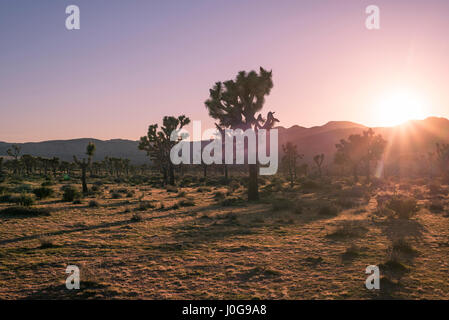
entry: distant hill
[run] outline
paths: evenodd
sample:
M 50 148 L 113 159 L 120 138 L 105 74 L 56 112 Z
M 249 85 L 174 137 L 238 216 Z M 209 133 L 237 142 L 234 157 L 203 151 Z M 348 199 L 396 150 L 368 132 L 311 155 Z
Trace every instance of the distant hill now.
M 149 163 L 145 152 L 138 150 L 138 141 L 117 139 L 104 141 L 89 138 L 81 139 L 47 141 L 32 143 L 20 143 L 21 149 L 21 154 L 30 154 L 34 156 L 49 157 L 58 157 L 62 160 L 71 161 L 74 155 L 79 157 L 84 155 L 86 146 L 89 141 L 94 142 L 96 146 L 95 161 L 102 160 L 105 156 L 127 158 L 136 164 Z M 389 143 L 390 150 L 394 150 L 390 156 L 404 156 L 416 153 L 426 153 L 434 150 L 436 141 L 449 143 L 449 120 L 445 118 L 430 117 L 424 120 L 411 121 L 398 126 L 373 128 L 376 133 L 380 133 Z M 331 121 L 322 126 L 307 128 L 296 125 L 289 128 L 277 127 L 279 131 L 279 147 L 289 141 L 297 145 L 300 152 L 306 155 L 304 160 L 310 161 L 315 154 L 324 153 L 328 162 L 335 152 L 335 144 L 352 134 L 359 134 L 368 129 L 368 127 L 356 123 L 345 121 Z M 0 156 L 4 155 L 13 143 L 0 142 Z
M 117 139 L 104 141 L 102 140 L 87 138 L 83 138 L 82 139 L 43 141 L 44 142 L 23 143 L 18 143 L 21 148 L 21 154 L 29 154 L 34 156 L 47 157 L 56 157 L 66 161 L 72 161 L 74 156 L 81 157 L 85 156 L 86 146 L 91 141 L 95 143 L 96 147 L 96 151 L 93 159 L 96 161 L 103 160 L 105 156 L 131 159 L 133 163 L 141 164 L 149 161 L 145 152 L 138 149 L 138 141 Z M 7 155 L 7 149 L 11 148 L 12 143 L 0 142 L 0 155 Z

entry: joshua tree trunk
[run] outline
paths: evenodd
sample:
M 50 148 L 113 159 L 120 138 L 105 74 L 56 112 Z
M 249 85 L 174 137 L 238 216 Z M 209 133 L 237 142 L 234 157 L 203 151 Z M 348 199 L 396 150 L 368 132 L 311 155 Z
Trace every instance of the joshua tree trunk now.
M 169 167 L 169 183 L 170 185 L 174 185 L 175 184 L 175 180 L 174 169 L 173 165 L 170 164 Z
M 249 174 L 248 195 L 248 201 L 254 201 L 259 200 L 258 187 L 258 174 L 257 170 L 258 168 L 257 164 L 249 164 Z
M 82 168 L 82 190 L 84 194 L 87 194 L 88 193 L 88 189 L 86 179 L 86 172 L 87 166 L 83 165 Z

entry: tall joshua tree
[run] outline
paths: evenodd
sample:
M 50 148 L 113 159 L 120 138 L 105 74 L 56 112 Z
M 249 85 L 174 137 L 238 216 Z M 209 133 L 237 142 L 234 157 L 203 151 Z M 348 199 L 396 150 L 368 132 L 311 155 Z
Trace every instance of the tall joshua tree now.
M 158 124 L 149 125 L 147 135 L 140 138 L 140 142 L 138 148 L 147 152 L 148 155 L 155 165 L 159 167 L 163 175 L 165 185 L 166 184 L 175 185 L 174 166 L 170 158 L 170 150 L 178 141 L 171 141 L 170 137 L 173 131 L 182 129 L 182 128 L 190 123 L 190 119 L 184 115 L 178 117 L 168 116 L 163 117 L 163 124 L 158 132 Z
M 239 72 L 235 80 L 230 80 L 223 82 L 217 82 L 209 92 L 210 94 L 209 99 L 205 101 L 205 105 L 208 110 L 210 116 L 214 119 L 218 120 L 217 126 L 221 128 L 240 129 L 244 130 L 251 129 L 257 131 L 259 128 L 270 129 L 278 120 L 273 117 L 273 113 L 269 112 L 266 122 L 260 115 L 256 118 L 256 113 L 262 110 L 265 100 L 265 96 L 268 95 L 273 87 L 272 75 L 272 71 L 267 71 L 261 67 L 258 74 L 256 71 L 247 72 L 243 71 Z M 258 191 L 258 163 L 249 165 L 248 201 L 258 200 L 259 196 Z
M 82 190 L 84 194 L 88 194 L 88 189 L 86 179 L 86 175 L 87 169 L 91 164 L 91 160 L 96 148 L 94 143 L 90 142 L 89 142 L 86 148 L 86 154 L 88 157 L 81 160 L 82 161 L 78 160 L 76 156 L 73 156 L 75 164 L 81 169 L 82 173 Z
M 367 182 L 370 182 L 370 166 L 371 162 L 380 160 L 386 147 L 386 140 L 383 139 L 381 135 L 375 135 L 374 131 L 371 129 L 364 131 L 362 135 L 358 134 L 354 134 L 349 136 L 348 140 L 342 139 L 339 144 L 336 144 L 337 152 L 335 156 L 335 162 L 340 164 L 344 163 L 349 165 L 352 169 L 355 181 L 358 181 L 358 170 L 361 165 L 365 165 L 366 171 Z
M 313 157 L 313 159 L 315 164 L 316 164 L 318 171 L 319 176 L 321 179 L 322 173 L 322 165 L 324 161 L 325 155 L 323 154 L 318 154 Z

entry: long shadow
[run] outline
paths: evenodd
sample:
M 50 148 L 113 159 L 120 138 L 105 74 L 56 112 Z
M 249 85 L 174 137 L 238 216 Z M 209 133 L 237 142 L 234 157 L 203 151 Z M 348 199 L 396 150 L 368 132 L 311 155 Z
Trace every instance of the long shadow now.
M 20 242 L 23 241 L 32 240 L 40 238 L 44 236 L 55 236 L 73 233 L 107 228 L 132 224 L 139 223 L 145 221 L 150 221 L 160 219 L 175 217 L 179 215 L 188 214 L 195 214 L 202 211 L 209 209 L 208 207 L 199 207 L 198 209 L 190 210 L 179 211 L 173 212 L 163 215 L 156 216 L 144 218 L 140 221 L 135 221 L 131 219 L 124 220 L 113 222 L 107 222 L 95 225 L 89 226 L 82 226 L 69 229 L 55 231 L 42 234 L 38 234 L 32 235 L 13 238 L 0 241 L 0 245 Z
M 415 239 L 420 239 L 423 237 L 423 233 L 426 232 L 426 228 L 419 222 L 415 220 L 395 219 L 389 219 L 376 223 L 381 227 L 382 231 L 387 237 L 391 241 L 403 238 L 411 237 Z

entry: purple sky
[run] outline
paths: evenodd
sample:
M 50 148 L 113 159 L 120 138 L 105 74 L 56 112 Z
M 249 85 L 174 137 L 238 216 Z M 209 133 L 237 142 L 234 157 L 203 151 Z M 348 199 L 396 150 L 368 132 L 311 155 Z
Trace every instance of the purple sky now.
M 308 126 L 321 125 L 332 120 L 346 120 L 374 126 L 389 124 L 389 115 L 376 108 L 382 104 L 381 98 L 402 89 L 422 98 L 425 114 L 449 117 L 449 58 L 449 1 L 377 0 L 318 1 L 210 0 L 166 1 L 132 0 L 123 1 L 107 0 L 1 0 L 0 5 L 0 141 L 17 142 L 90 137 L 102 139 L 121 138 L 136 140 L 146 133 L 148 125 L 160 121 L 164 115 L 186 114 L 193 120 L 202 120 L 205 127 L 214 125 L 204 106 L 210 88 L 216 81 L 232 79 L 238 71 L 256 69 L 260 66 L 273 70 L 274 86 L 263 111 L 273 110 L 283 126 L 299 125 Z M 79 5 L 81 13 L 81 30 L 69 31 L 65 29 L 65 7 L 71 4 Z M 365 28 L 365 7 L 371 4 L 380 6 L 381 30 L 370 31 Z

